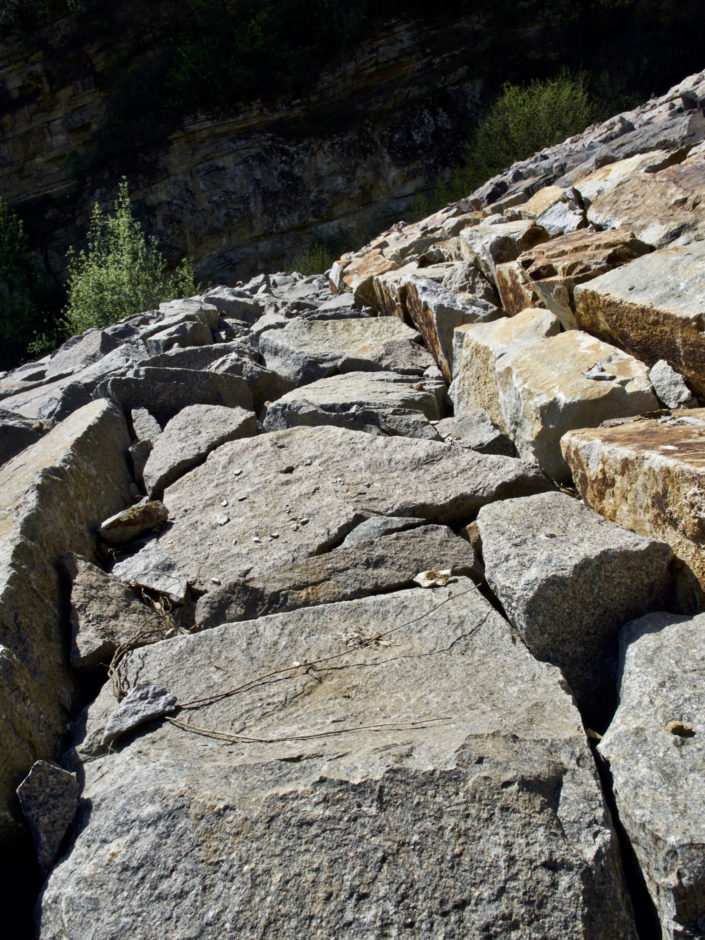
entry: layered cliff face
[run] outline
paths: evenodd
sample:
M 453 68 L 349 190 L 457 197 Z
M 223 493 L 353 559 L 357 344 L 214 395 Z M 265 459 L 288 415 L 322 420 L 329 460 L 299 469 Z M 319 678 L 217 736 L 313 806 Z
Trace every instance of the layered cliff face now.
M 478 44 L 481 21 L 468 18 L 438 27 L 412 21 L 390 21 L 346 63 L 326 72 L 306 97 L 244 103 L 231 117 L 190 116 L 178 130 L 141 157 L 131 178 L 131 191 L 140 213 L 160 236 L 166 255 L 175 260 L 187 254 L 197 260 L 197 272 L 206 281 L 230 280 L 286 263 L 314 242 L 359 243 L 375 230 L 402 215 L 418 191 L 430 185 L 454 158 L 477 111 L 481 82 L 468 67 L 467 50 Z M 110 101 L 105 91 L 107 50 L 97 46 L 77 49 L 58 69 L 53 54 L 39 52 L 27 64 L 22 46 L 5 45 L 0 80 L 4 92 L 0 120 L 0 194 L 23 215 L 44 250 L 49 270 L 58 277 L 64 269 L 66 247 L 79 241 L 94 198 L 105 197 L 120 170 L 119 162 L 92 177 L 90 192 L 77 188 L 81 163 L 89 159 L 103 130 Z M 67 22 L 51 44 L 73 48 Z

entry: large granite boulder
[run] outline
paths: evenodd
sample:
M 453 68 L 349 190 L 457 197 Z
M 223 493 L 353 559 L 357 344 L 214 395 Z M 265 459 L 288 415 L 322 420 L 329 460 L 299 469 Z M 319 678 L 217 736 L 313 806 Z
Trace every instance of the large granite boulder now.
M 573 480 L 583 500 L 603 516 L 632 531 L 666 542 L 692 572 L 701 589 L 705 589 L 705 409 L 694 409 L 660 417 L 644 418 L 592 429 L 576 430 L 565 435 L 561 443 L 564 456 L 571 469 Z M 686 608 L 701 604 L 697 596 L 690 601 L 683 599 Z
M 702 298 L 705 287 L 705 240 L 690 245 L 664 249 L 641 258 L 575 289 L 575 314 L 581 328 L 602 336 L 651 365 L 663 358 L 677 371 L 683 374 L 698 395 L 705 395 L 705 338 L 702 320 L 703 315 Z
M 636 937 L 620 868 L 615 837 L 580 720 L 553 667 L 536 662 L 469 580 L 459 580 L 436 590 L 414 590 L 292 612 L 222 627 L 144 648 L 131 656 L 123 676 L 137 694 L 151 695 L 158 718 L 115 739 L 111 752 L 98 757 L 116 702 L 107 686 L 87 714 L 82 753 L 96 756 L 85 765 L 85 785 L 72 847 L 51 874 L 40 902 L 40 938 L 101 935 L 102 940 L 172 936 L 334 936 L 342 931 L 352 936 L 581 936 L 589 940 Z
M 124 418 L 111 403 L 101 399 L 82 408 L 0 468 L 0 721 L 0 845 L 5 841 L 16 819 L 15 788 L 36 759 L 56 756 L 73 703 L 74 682 L 67 668 L 66 641 L 63 631 L 63 596 L 57 563 L 70 550 L 92 557 L 95 545 L 91 531 L 103 518 L 129 502 L 129 476 L 125 454 L 130 441 Z
M 687 618 L 665 613 L 654 613 L 629 623 L 620 634 L 621 656 L 620 703 L 614 719 L 598 748 L 608 763 L 619 817 L 633 848 L 660 919 L 664 938 L 671 940 L 701 937 L 705 934 L 705 823 L 702 810 L 705 795 L 702 770 L 705 756 L 705 615 Z
M 613 524 L 565 493 L 554 492 L 518 499 L 505 500 L 482 508 L 477 520 L 487 581 L 499 600 L 510 622 L 517 628 L 533 654 L 562 668 L 586 722 L 605 728 L 616 702 L 617 633 L 623 624 L 634 617 L 662 607 L 669 595 L 671 550 L 666 544 L 633 534 Z
M 112 571 L 122 580 L 165 591 L 181 601 L 189 584 L 202 592 L 258 569 L 279 567 L 335 548 L 357 524 L 372 515 L 414 516 L 440 524 L 461 525 L 473 519 L 481 505 L 496 499 L 539 492 L 551 486 L 535 464 L 501 456 L 482 454 L 437 442 L 398 437 L 380 437 L 333 427 L 301 427 L 226 443 L 210 454 L 206 461 L 167 489 L 163 495 L 173 523 L 137 553 L 118 562 Z

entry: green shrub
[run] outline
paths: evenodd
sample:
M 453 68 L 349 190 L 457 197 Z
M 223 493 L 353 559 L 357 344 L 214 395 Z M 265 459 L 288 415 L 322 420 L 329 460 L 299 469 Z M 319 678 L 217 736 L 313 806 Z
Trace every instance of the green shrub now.
M 292 270 L 298 272 L 307 276 L 312 275 L 321 274 L 328 270 L 340 254 L 333 247 L 327 246 L 318 242 L 314 242 L 311 246 L 306 249 L 301 251 L 294 259 L 292 265 Z
M 123 177 L 114 206 L 114 214 L 105 213 L 96 202 L 94 207 L 87 236 L 88 248 L 80 251 L 70 248 L 67 258 L 69 270 L 68 283 L 68 303 L 64 311 L 66 325 L 71 333 L 79 333 L 91 327 L 104 327 L 132 314 L 157 307 L 159 303 L 179 297 L 193 295 L 197 289 L 191 264 L 185 259 L 174 273 L 169 272 L 155 237 L 146 237 L 139 222 L 132 215 L 127 181 Z
M 589 94 L 583 77 L 572 78 L 564 74 L 553 79 L 535 80 L 524 86 L 505 84 L 501 93 L 481 120 L 469 139 L 461 163 L 453 172 L 450 181 L 437 189 L 435 202 L 439 205 L 465 196 L 513 163 L 582 131 L 597 118 L 597 108 Z

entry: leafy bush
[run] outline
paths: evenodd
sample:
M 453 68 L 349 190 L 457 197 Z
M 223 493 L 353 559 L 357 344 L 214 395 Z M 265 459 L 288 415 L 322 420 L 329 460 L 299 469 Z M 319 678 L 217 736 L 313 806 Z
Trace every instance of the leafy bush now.
M 438 188 L 436 202 L 442 204 L 467 195 L 490 178 L 514 163 L 583 130 L 597 118 L 597 108 L 589 94 L 583 77 L 572 78 L 564 74 L 554 79 L 534 80 L 524 87 L 506 83 L 502 92 L 489 109 L 472 134 L 466 147 L 461 164 L 454 170 L 449 182 Z
M 156 308 L 159 303 L 179 297 L 193 295 L 197 290 L 191 264 L 185 259 L 173 273 L 169 272 L 155 237 L 146 237 L 139 222 L 132 215 L 127 181 L 123 177 L 114 206 L 115 214 L 107 214 L 96 202 L 92 214 L 87 238 L 88 248 L 78 252 L 70 248 L 67 258 L 69 270 L 68 283 L 68 303 L 64 311 L 66 327 L 74 334 L 92 327 L 104 327 L 134 313 Z
M 30 259 L 28 243 L 22 222 L 0 197 L 0 368 L 9 368 L 23 357 L 35 331 L 42 325 L 43 315 L 39 313 L 38 299 L 41 286 L 41 276 Z
M 315 241 L 311 246 L 297 254 L 292 263 L 292 270 L 298 272 L 307 276 L 312 275 L 321 274 L 327 271 L 338 257 L 339 253 L 332 247 Z

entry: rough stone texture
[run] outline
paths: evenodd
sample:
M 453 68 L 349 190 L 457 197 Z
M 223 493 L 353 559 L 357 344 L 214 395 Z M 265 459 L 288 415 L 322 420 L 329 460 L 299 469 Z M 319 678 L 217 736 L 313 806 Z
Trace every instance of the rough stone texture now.
M 575 329 L 578 325 L 574 312 L 574 290 L 577 285 L 633 260 L 651 251 L 650 246 L 636 238 L 629 231 L 609 231 L 605 232 L 575 231 L 552 239 L 520 254 L 516 261 L 498 266 L 496 274 L 502 305 L 510 316 L 529 306 L 535 306 L 536 297 L 560 319 L 565 329 Z
M 671 551 L 668 545 L 639 536 L 613 525 L 575 499 L 563 493 L 546 493 L 522 499 L 512 499 L 482 508 L 477 520 L 487 581 L 501 603 L 510 622 L 518 629 L 531 651 L 540 659 L 560 666 L 573 691 L 585 721 L 605 727 L 616 701 L 615 691 L 618 629 L 627 621 L 662 606 L 669 592 Z
M 459 416 L 443 419 L 437 423 L 436 428 L 443 439 L 453 444 L 472 449 L 481 453 L 498 454 L 512 457 L 516 455 L 516 450 L 510 438 L 495 426 L 485 411 L 478 409 Z
M 664 360 L 659 360 L 649 371 L 649 378 L 660 402 L 667 408 L 694 407 L 696 403 L 682 376 L 673 370 L 671 366 Z
M 91 556 L 93 549 L 92 527 L 128 501 L 129 476 L 125 455 L 130 439 L 123 416 L 107 401 L 96 401 L 71 416 L 0 469 L 0 701 L 0 841 L 5 837 L 14 817 L 14 789 L 36 759 L 51 757 L 59 745 L 72 702 L 73 681 L 67 669 L 61 625 L 62 596 L 56 562 L 70 550 Z
M 216 307 L 220 315 L 250 323 L 254 322 L 263 314 L 263 305 L 243 291 L 220 285 L 209 289 L 203 296 L 205 302 Z
M 421 526 L 405 531 L 382 534 L 375 538 L 368 532 L 363 540 L 346 544 L 328 553 L 278 568 L 253 569 L 246 578 L 226 583 L 204 596 L 196 606 L 196 625 L 203 629 L 238 620 L 243 620 L 302 607 L 335 602 L 388 592 L 411 586 L 414 578 L 419 572 L 430 567 L 449 569 L 455 574 L 469 575 L 473 569 L 474 555 L 469 545 L 444 526 Z M 418 520 L 407 520 L 406 524 L 418 526 Z M 354 529 L 352 534 L 364 527 L 364 523 Z M 376 518 L 375 527 L 383 531 Z
M 564 481 L 570 480 L 570 471 L 561 454 L 560 437 L 569 429 L 594 426 L 607 419 L 640 414 L 658 409 L 646 366 L 627 354 L 581 331 L 573 330 L 554 336 L 521 350 L 512 358 L 506 357 L 500 362 L 497 380 L 498 406 L 503 419 L 500 425 L 513 441 L 521 456 L 536 459 L 541 467 L 553 480 Z
M 163 498 L 174 524 L 136 554 L 119 562 L 112 571 L 124 581 L 155 587 L 181 598 L 187 581 L 201 590 L 213 590 L 213 577 L 222 583 L 259 567 L 279 567 L 334 548 L 357 524 L 372 515 L 408 515 L 443 524 L 465 524 L 473 518 L 480 506 L 495 499 L 542 491 L 550 485 L 534 464 L 494 455 L 486 455 L 436 442 L 394 437 L 376 437 L 335 427 L 293 428 L 223 445 L 211 454 L 205 462 L 166 490 Z
M 139 407 L 131 410 L 130 418 L 135 438 L 139 441 L 148 441 L 153 445 L 161 433 L 162 428 L 146 407 Z
M 132 541 L 162 526 L 167 522 L 169 517 L 167 509 L 160 500 L 152 500 L 139 503 L 120 511 L 102 522 L 98 529 L 98 535 L 106 542 L 112 545 L 118 545 Z
M 109 379 L 99 386 L 99 391 L 119 404 L 126 410 L 148 403 L 152 413 L 162 425 L 186 406 L 196 404 L 213 404 L 231 407 L 236 406 L 251 410 L 253 403 L 252 394 L 247 384 L 240 376 L 203 371 L 146 367 L 136 369 L 128 376 Z
M 496 267 L 503 263 L 514 260 L 523 252 L 548 239 L 548 233 L 532 221 L 520 220 L 491 224 L 485 223 L 466 228 L 460 233 L 461 246 L 464 260 L 477 264 L 490 282 L 496 285 Z
M 342 547 L 349 547 L 393 533 L 417 527 L 424 524 L 424 520 L 411 517 L 391 516 L 373 516 L 359 524 L 348 534 L 342 543 Z
M 36 442 L 41 436 L 41 426 L 12 412 L 0 408 L 0 464 L 3 464 L 25 448 Z
M 637 260 L 622 268 L 608 273 L 575 290 L 576 317 L 581 327 L 602 336 L 650 364 L 662 358 L 684 376 L 698 395 L 705 395 L 705 342 L 702 297 L 705 290 L 705 240 L 687 246 L 664 249 Z
M 686 244 L 705 238 L 705 155 L 701 146 L 681 162 L 670 163 L 668 158 L 662 161 L 664 165 L 658 169 L 659 161 L 654 160 L 651 165 L 637 169 L 593 198 L 587 212 L 588 221 L 602 228 L 629 228 L 643 240 L 660 248 L 670 244 Z
M 339 261 L 334 265 L 331 274 L 331 285 L 335 293 L 342 289 L 352 291 L 356 301 L 364 304 L 375 305 L 374 280 L 376 276 L 399 267 L 397 263 L 388 259 L 380 252 L 375 250 L 364 254 L 358 257 L 352 257 L 342 265 Z M 340 265 L 340 271 L 336 270 Z
M 99 665 L 108 666 L 118 646 L 144 645 L 167 636 L 164 618 L 160 617 L 155 609 L 142 602 L 134 591 L 87 560 L 70 553 L 62 562 L 72 582 L 70 610 L 71 636 L 70 662 L 73 667 L 80 670 L 89 670 Z
M 513 638 L 509 627 L 467 580 L 438 589 L 409 591 L 293 612 L 219 628 L 136 652 L 129 662 L 127 680 L 159 684 L 169 675 L 169 689 L 181 703 L 201 699 L 204 707 L 179 712 L 178 721 L 237 735 L 227 746 L 165 722 L 147 728 L 119 750 L 86 764 L 85 804 L 69 856 L 53 871 L 41 901 L 41 937 L 90 936 L 99 928 L 102 940 L 169 933 L 176 936 L 336 935 L 343 925 L 350 936 L 385 935 L 518 937 L 635 938 L 611 827 L 580 721 L 553 668 L 539 663 Z M 88 714 L 86 744 L 101 735 L 115 701 L 105 689 Z M 276 682 L 252 682 L 259 674 L 279 671 Z M 239 695 L 219 694 L 246 683 Z
M 532 308 L 523 311 L 515 317 L 502 319 L 490 324 L 471 325 L 464 328 L 463 344 L 456 375 L 451 390 L 456 415 L 460 416 L 482 408 L 499 428 L 504 426 L 504 418 L 500 407 L 497 386 L 499 373 L 504 363 L 511 360 L 524 347 L 560 332 L 560 323 L 554 315 L 545 310 Z
M 341 371 L 374 370 L 383 367 L 377 362 L 388 344 L 400 341 L 415 341 L 419 335 L 395 317 L 372 318 L 323 321 L 294 320 L 282 329 L 267 332 L 260 340 L 260 347 L 268 368 L 286 377 L 297 385 L 306 384 Z
M 569 432 L 561 442 L 564 457 L 570 466 L 575 484 L 583 500 L 602 515 L 628 529 L 668 543 L 676 555 L 693 571 L 701 586 L 705 590 L 705 420 L 705 409 L 694 409 L 684 414 L 623 422 L 617 425 Z
M 141 683 L 132 688 L 107 718 L 100 742 L 102 747 L 108 747 L 114 744 L 117 740 L 130 733 L 144 724 L 172 713 L 176 710 L 176 697 L 165 689 L 153 683 Z
M 453 376 L 453 332 L 456 327 L 464 323 L 487 322 L 497 319 L 499 312 L 493 305 L 478 299 L 464 299 L 425 277 L 412 277 L 407 281 L 405 295 L 405 306 L 410 320 L 421 334 L 427 346 L 433 353 L 437 363 L 447 381 L 451 381 Z
M 703 819 L 703 763 L 705 759 L 705 718 L 703 680 L 705 673 L 705 614 L 690 619 L 656 612 L 626 625 L 620 636 L 621 654 L 620 704 L 610 728 L 598 748 L 609 764 L 620 819 L 632 844 L 660 918 L 664 937 L 670 940 L 702 937 L 705 932 L 705 823 Z
M 257 431 L 257 420 L 252 412 L 238 407 L 229 408 L 217 405 L 192 405 L 183 409 L 166 424 L 162 433 L 155 443 L 143 471 L 143 478 L 148 494 L 152 497 L 160 497 L 164 489 L 190 469 L 202 462 L 210 452 L 228 441 L 255 435 Z
M 288 393 L 268 407 L 264 423 L 265 430 L 269 431 L 302 425 L 311 426 L 327 424 L 361 430 L 368 425 L 393 433 L 416 432 L 408 435 L 439 439 L 427 421 L 440 419 L 445 412 L 446 383 L 433 379 L 416 380 L 394 372 L 352 372 L 324 378 Z
M 17 789 L 17 795 L 25 818 L 29 826 L 41 874 L 46 878 L 56 859 L 63 838 L 75 815 L 78 803 L 79 787 L 76 775 L 51 762 L 37 761 Z

